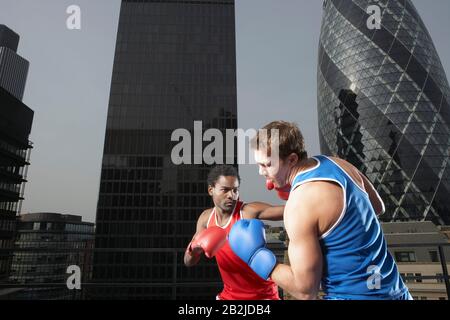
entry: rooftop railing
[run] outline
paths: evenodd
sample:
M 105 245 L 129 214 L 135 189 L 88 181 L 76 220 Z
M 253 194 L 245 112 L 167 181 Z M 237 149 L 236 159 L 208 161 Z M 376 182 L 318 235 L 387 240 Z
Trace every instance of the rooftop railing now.
M 198 290 L 190 298 L 208 298 L 207 294 L 203 297 L 197 293 L 199 289 L 212 290 L 220 290 L 223 285 L 219 279 L 205 279 L 201 277 L 180 277 L 180 272 L 184 268 L 183 259 L 184 249 L 159 248 L 113 248 L 109 249 L 99 248 L 44 248 L 0 248 L 0 266 L 10 263 L 11 268 L 10 277 L 0 279 L 0 299 L 49 299 L 73 299 L 80 300 L 109 298 L 114 297 L 114 290 L 122 290 L 119 297 L 128 298 L 122 293 L 130 289 L 137 292 L 135 296 L 130 295 L 131 300 L 136 296 L 145 297 L 148 288 L 154 291 L 147 295 L 158 298 L 154 292 L 164 289 L 166 293 L 164 297 L 170 299 L 180 299 L 179 290 L 187 289 Z M 165 273 L 164 281 L 155 277 L 145 277 L 122 275 L 119 280 L 113 276 L 96 277 L 93 263 L 97 260 L 95 267 L 100 266 L 114 267 L 116 265 L 107 261 L 105 254 L 122 254 L 127 254 L 128 260 L 137 254 L 147 254 L 164 253 L 165 257 L 163 262 L 159 261 L 157 267 L 166 266 L 171 269 Z M 450 247 L 450 243 L 425 243 L 417 244 L 408 243 L 406 244 L 392 244 L 388 246 L 390 250 L 395 249 L 405 249 L 409 251 L 420 248 L 430 248 L 437 249 L 440 262 L 422 261 L 417 261 L 405 263 L 398 261 L 398 266 L 418 264 L 440 265 L 439 271 L 432 275 L 402 274 L 403 278 L 407 283 L 435 285 L 435 290 L 445 291 L 446 299 L 450 300 L 450 282 L 447 265 L 450 264 L 445 255 L 445 248 Z M 79 266 L 81 271 L 79 282 L 81 289 L 69 288 L 71 273 L 67 273 L 65 266 Z M 135 261 L 123 261 L 117 266 L 148 267 L 153 265 Z M 282 255 L 287 248 L 281 245 L 277 250 L 278 256 Z M 103 297 L 94 291 L 103 289 L 109 292 Z M 61 255 L 67 255 L 65 263 L 61 263 Z M 100 259 L 102 255 L 105 260 L 101 263 Z M 52 261 L 57 255 L 58 261 Z

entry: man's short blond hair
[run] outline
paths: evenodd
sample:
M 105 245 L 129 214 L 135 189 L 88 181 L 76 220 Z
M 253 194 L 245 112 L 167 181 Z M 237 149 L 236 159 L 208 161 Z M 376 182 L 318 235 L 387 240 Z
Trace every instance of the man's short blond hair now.
M 255 150 L 261 150 L 266 151 L 268 156 L 271 156 L 272 138 L 272 130 L 278 130 L 279 150 L 279 159 L 285 160 L 291 153 L 297 154 L 300 161 L 308 157 L 306 150 L 303 136 L 298 126 L 294 123 L 283 121 L 273 121 L 265 126 L 257 132 L 256 136 L 251 141 L 251 147 Z

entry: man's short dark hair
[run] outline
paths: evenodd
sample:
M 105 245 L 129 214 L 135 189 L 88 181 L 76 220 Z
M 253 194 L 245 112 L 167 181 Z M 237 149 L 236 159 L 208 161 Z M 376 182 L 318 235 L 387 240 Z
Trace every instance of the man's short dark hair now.
M 230 176 L 235 177 L 237 178 L 239 183 L 240 183 L 240 177 L 237 170 L 234 166 L 228 165 L 218 165 L 211 169 L 209 173 L 208 174 L 207 180 L 208 186 L 215 186 L 216 183 L 218 179 L 222 176 Z

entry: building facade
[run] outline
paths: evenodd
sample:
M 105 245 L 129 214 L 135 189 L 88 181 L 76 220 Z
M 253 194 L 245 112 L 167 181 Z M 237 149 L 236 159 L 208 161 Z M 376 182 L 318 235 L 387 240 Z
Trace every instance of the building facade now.
M 34 112 L 21 101 L 23 96 L 28 68 L 28 62 L 16 53 L 19 42 L 19 35 L 4 25 L 0 25 L 0 284 L 8 282 L 13 253 L 11 249 L 13 248 L 16 228 L 16 216 L 20 211 L 23 198 L 32 144 L 29 140 L 33 119 Z M 0 289 L 0 298 L 8 291 Z
M 383 223 L 382 226 L 390 252 L 396 261 L 398 266 L 399 271 L 415 300 L 448 300 L 450 292 L 447 292 L 444 276 L 446 272 L 443 270 L 445 266 L 448 272 L 450 265 L 450 243 L 448 239 L 432 222 L 427 221 L 425 222 L 399 222 Z
M 195 130 L 194 121 L 201 121 L 202 129 L 216 128 L 223 132 L 227 129 L 235 129 L 237 125 L 235 29 L 234 0 L 179 0 L 145 1 L 122 0 L 108 112 L 96 222 L 96 248 L 117 250 L 113 253 L 104 251 L 95 255 L 94 281 L 105 283 L 140 283 L 139 287 L 130 285 L 99 288 L 92 291 L 93 298 L 124 299 L 190 299 L 214 297 L 221 288 L 219 274 L 214 261 L 206 261 L 191 269 L 183 265 L 184 250 L 195 232 L 197 218 L 204 209 L 212 206 L 207 190 L 206 178 L 210 167 L 202 157 L 202 150 L 184 151 L 190 156 L 192 163 L 176 164 L 172 158 L 172 150 L 180 141 L 172 141 L 174 129 L 182 129 L 194 139 L 199 132 Z M 234 152 L 227 157 L 236 158 Z M 218 157 L 227 158 L 225 152 Z
M 29 140 L 34 112 L 4 89 L 0 87 L 0 283 L 6 283 L 9 277 L 16 227 L 16 216 L 20 209 L 24 194 L 24 190 L 32 145 Z M 0 288 L 0 299 L 3 292 Z
M 0 86 L 6 90 L 19 100 L 22 101 L 23 97 L 28 73 L 29 63 L 26 59 L 17 54 L 17 49 L 20 37 L 15 32 L 4 25 L 0 25 Z
M 17 233 L 10 280 L 12 284 L 26 285 L 23 288 L 18 288 L 7 297 L 11 299 L 42 300 L 61 300 L 84 299 L 82 286 L 80 290 L 74 289 L 67 288 L 67 280 L 72 273 L 67 273 L 69 266 L 79 266 L 81 283 L 89 282 L 92 277 L 93 252 L 95 231 L 93 223 L 83 222 L 81 216 L 52 213 L 30 213 L 21 215 L 18 220 Z M 44 286 L 50 284 L 49 288 Z
M 350 161 L 370 179 L 380 194 L 386 205 L 385 221 L 429 220 L 439 225 L 450 224 L 450 166 L 449 162 L 450 132 L 450 94 L 448 81 L 430 35 L 411 1 L 327 0 L 323 3 L 323 19 L 319 44 L 318 91 L 319 136 L 322 153 L 336 155 Z M 370 23 L 371 16 L 366 9 L 374 3 L 381 9 L 381 24 L 379 29 L 373 29 Z

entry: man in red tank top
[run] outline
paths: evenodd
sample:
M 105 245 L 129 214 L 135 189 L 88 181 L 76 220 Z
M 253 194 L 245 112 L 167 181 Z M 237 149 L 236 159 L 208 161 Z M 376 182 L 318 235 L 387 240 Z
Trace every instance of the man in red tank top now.
M 194 240 L 207 229 L 211 233 L 220 228 L 224 230 L 227 235 L 235 222 L 241 219 L 283 220 L 284 206 L 273 206 L 260 202 L 245 203 L 239 200 L 239 190 L 240 178 L 235 167 L 227 165 L 221 165 L 212 169 L 208 176 L 208 192 L 212 199 L 215 206 L 204 211 L 198 218 L 196 232 L 184 255 L 184 264 L 189 267 L 196 265 L 203 254 L 209 255 L 209 249 L 198 245 Z M 224 300 L 279 300 L 278 289 L 277 285 L 271 280 L 265 281 L 260 277 L 242 260 L 232 251 L 227 241 L 217 252 L 213 249 L 224 286 L 223 291 L 217 295 L 217 299 Z M 221 236 L 213 234 L 208 236 L 213 238 L 212 242 Z

